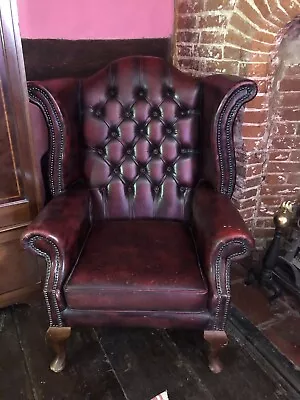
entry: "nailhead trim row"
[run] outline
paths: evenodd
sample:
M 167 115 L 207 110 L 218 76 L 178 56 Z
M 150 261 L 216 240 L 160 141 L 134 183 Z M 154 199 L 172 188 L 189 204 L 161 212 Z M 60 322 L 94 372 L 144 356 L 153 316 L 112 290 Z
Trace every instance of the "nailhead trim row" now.
M 220 192 L 227 195 L 231 198 L 233 193 L 236 173 L 234 149 L 232 139 L 232 130 L 234 122 L 238 112 L 242 106 L 245 103 L 255 96 L 257 89 L 249 85 L 248 86 L 244 86 L 233 92 L 229 97 L 225 103 L 219 117 L 217 127 L 217 148 L 219 160 L 220 172 Z M 246 90 L 246 94 L 237 101 L 235 99 L 235 104 L 230 111 L 225 123 L 226 150 L 222 146 L 222 126 L 224 126 L 224 118 L 232 100 L 245 90 Z M 225 183 L 225 167 L 227 163 L 229 177 L 227 186 Z M 228 162 L 224 160 L 225 153 L 228 158 Z
M 49 132 L 50 139 L 49 164 L 48 174 L 49 176 L 50 189 L 52 196 L 56 196 L 64 190 L 63 165 L 64 141 L 65 127 L 62 119 L 56 109 L 54 101 L 47 91 L 31 83 L 28 83 L 28 89 L 29 101 L 39 107 L 45 118 Z M 59 144 L 59 150 L 57 156 L 56 151 L 55 140 L 57 139 L 55 133 L 55 123 L 58 127 L 59 136 L 58 140 Z M 55 185 L 54 176 L 56 173 L 58 177 L 58 186 Z M 49 113 L 49 108 L 54 117 Z
M 248 251 L 248 247 L 244 241 L 236 239 L 229 241 L 222 245 L 220 249 L 215 263 L 216 269 L 216 283 L 218 299 L 214 321 L 213 330 L 224 330 L 227 319 L 230 301 L 230 269 L 232 260 L 242 255 L 246 255 Z M 222 253 L 226 247 L 237 245 L 242 246 L 242 251 L 234 253 L 227 257 L 225 267 L 225 293 L 223 293 L 222 286 L 221 275 Z M 223 318 L 220 314 L 223 305 Z
M 46 237 L 39 235 L 34 235 L 28 239 L 28 244 L 37 255 L 41 256 L 45 259 L 47 267 L 46 271 L 46 275 L 43 292 L 45 298 L 46 306 L 48 314 L 50 326 L 63 326 L 63 324 L 60 311 L 56 297 L 56 293 L 58 282 L 59 277 L 60 261 L 60 255 L 59 250 L 56 244 L 50 239 Z M 49 244 L 54 248 L 55 254 L 54 280 L 52 289 L 49 287 L 49 283 L 51 274 L 52 266 L 51 258 L 49 254 L 37 248 L 35 244 L 37 240 L 43 240 Z M 53 320 L 51 310 L 52 309 L 50 301 L 51 300 L 54 306 L 55 315 L 57 322 L 56 324 Z

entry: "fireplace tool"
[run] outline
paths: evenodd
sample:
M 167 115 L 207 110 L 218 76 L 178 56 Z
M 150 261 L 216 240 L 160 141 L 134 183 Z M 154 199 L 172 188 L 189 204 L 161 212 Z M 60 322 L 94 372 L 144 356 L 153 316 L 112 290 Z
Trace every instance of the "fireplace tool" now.
M 246 285 L 257 282 L 271 293 L 269 300 L 271 301 L 282 295 L 282 287 L 295 292 L 295 288 L 300 296 L 300 222 L 300 218 L 295 216 L 295 208 L 293 202 L 287 201 L 282 203 L 278 210 L 275 213 L 273 219 L 275 228 L 273 238 L 263 258 L 261 270 L 257 271 L 253 268 L 251 268 L 245 281 Z M 287 234 L 284 237 L 283 233 Z

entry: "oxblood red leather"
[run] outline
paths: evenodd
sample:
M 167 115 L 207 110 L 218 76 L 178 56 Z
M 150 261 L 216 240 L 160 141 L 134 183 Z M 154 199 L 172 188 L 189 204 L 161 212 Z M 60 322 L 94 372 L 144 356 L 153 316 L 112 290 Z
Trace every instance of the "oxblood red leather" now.
M 257 94 L 254 82 L 236 77 L 217 75 L 198 79 L 185 75 L 159 58 L 147 57 L 129 57 L 114 62 L 90 78 L 79 80 L 72 79 L 29 83 L 29 99 L 42 113 L 33 112 L 31 117 L 39 119 L 37 135 L 50 135 L 40 139 L 42 144 L 49 143 L 48 150 L 37 151 L 37 161 L 42 160 L 40 176 L 44 178 L 47 204 L 35 221 L 28 227 L 23 237 L 23 245 L 46 259 L 47 269 L 44 292 L 51 326 L 95 325 L 114 324 L 166 327 L 196 327 L 204 329 L 224 330 L 230 298 L 230 264 L 232 260 L 245 256 L 253 244 L 251 235 L 230 200 L 235 184 L 235 155 L 232 135 L 235 119 L 240 108 Z M 41 115 L 48 129 L 41 129 Z
M 196 311 L 207 307 L 207 287 L 199 264 L 196 250 L 189 227 L 179 222 L 150 220 L 127 221 L 118 221 L 102 222 L 95 224 L 88 241 L 80 258 L 80 263 L 73 271 L 64 288 L 67 304 L 73 309 L 148 310 Z

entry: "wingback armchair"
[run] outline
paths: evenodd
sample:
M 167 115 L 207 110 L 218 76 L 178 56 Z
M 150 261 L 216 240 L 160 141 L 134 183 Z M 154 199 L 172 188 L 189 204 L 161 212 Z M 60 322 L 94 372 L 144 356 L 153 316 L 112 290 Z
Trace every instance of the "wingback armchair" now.
M 57 373 L 65 367 L 65 343 L 71 332 L 71 327 L 112 325 L 169 328 L 199 328 L 210 345 L 209 366 L 214 373 L 222 370 L 217 351 L 228 343 L 225 328 L 230 300 L 230 265 L 232 261 L 245 257 L 253 245 L 253 240 L 238 212 L 231 201 L 236 176 L 233 134 L 234 123 L 240 107 L 256 95 L 256 85 L 252 81 L 233 76 L 217 75 L 198 78 L 187 76 L 160 58 L 148 57 L 129 57 L 115 61 L 91 77 L 80 80 L 72 79 L 28 83 L 33 129 L 36 139 L 36 157 L 39 162 L 38 178 L 41 183 L 44 206 L 37 217 L 27 228 L 22 238 L 22 245 L 45 259 L 46 265 L 44 294 L 50 325 L 46 335 L 56 354 L 50 368 Z

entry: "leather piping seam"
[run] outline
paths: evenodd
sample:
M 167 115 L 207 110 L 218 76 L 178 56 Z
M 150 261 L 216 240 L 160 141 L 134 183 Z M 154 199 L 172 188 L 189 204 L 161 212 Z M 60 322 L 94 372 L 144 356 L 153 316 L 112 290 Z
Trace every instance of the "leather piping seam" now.
M 59 276 L 60 262 L 59 264 L 60 253 L 58 248 L 56 244 L 51 240 L 41 235 L 33 235 L 28 241 L 29 246 L 39 255 L 45 259 L 47 266 L 45 282 L 43 292 L 45 299 L 49 320 L 50 326 L 56 326 L 60 327 L 63 326 L 62 320 L 58 304 L 56 297 L 56 293 L 58 282 Z M 43 240 L 50 244 L 54 248 L 55 252 L 55 261 L 54 278 L 53 287 L 49 289 L 49 284 L 51 273 L 51 267 L 52 263 L 51 258 L 48 253 L 41 250 L 35 246 L 35 240 Z M 58 324 L 53 324 L 49 294 L 51 295 Z
M 235 158 L 233 145 L 232 140 L 232 130 L 234 121 L 238 112 L 242 106 L 256 94 L 256 88 L 249 85 L 244 86 L 234 91 L 229 97 L 225 103 L 221 111 L 218 119 L 217 128 L 217 150 L 219 159 L 220 175 L 221 173 L 220 192 L 226 194 L 230 197 L 232 196 L 234 188 L 235 164 Z M 225 153 L 221 143 L 222 134 L 222 126 L 225 114 L 230 106 L 232 99 L 240 93 L 246 89 L 246 94 L 239 99 L 234 105 L 231 109 L 225 123 L 226 152 Z M 229 170 L 229 181 L 227 188 L 225 185 L 225 170 L 227 166 Z M 229 159 L 228 163 L 224 159 L 224 152 Z
M 63 122 L 60 117 L 55 108 L 54 102 L 47 92 L 45 90 L 31 84 L 28 84 L 28 93 L 30 102 L 37 105 L 43 114 L 46 121 L 50 136 L 50 148 L 49 167 L 48 176 L 49 174 L 50 189 L 53 196 L 55 196 L 60 193 L 64 190 L 63 173 L 63 169 L 62 165 L 63 161 L 64 145 L 64 132 L 65 128 Z M 54 181 L 55 155 L 55 130 L 53 120 L 48 110 L 48 105 L 55 117 L 55 121 L 57 124 L 59 129 L 58 130 L 60 135 L 59 140 L 58 167 L 57 176 L 58 174 L 58 186 L 56 189 Z M 38 92 L 44 98 L 42 99 L 36 96 L 35 92 Z
M 230 299 L 230 269 L 231 261 L 235 258 L 239 256 L 243 255 L 247 253 L 248 249 L 244 241 L 236 239 L 237 240 L 231 240 L 226 243 L 222 245 L 219 251 L 216 262 L 216 285 L 217 289 L 218 301 L 214 321 L 213 330 L 223 330 L 226 322 L 229 307 Z M 224 294 L 222 288 L 221 276 L 220 272 L 222 259 L 222 253 L 226 247 L 233 244 L 237 244 L 242 246 L 242 251 L 233 253 L 227 257 L 225 266 L 226 270 L 225 275 L 225 295 L 224 316 L 220 322 L 219 318 L 222 302 L 222 298 Z

